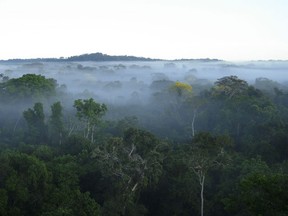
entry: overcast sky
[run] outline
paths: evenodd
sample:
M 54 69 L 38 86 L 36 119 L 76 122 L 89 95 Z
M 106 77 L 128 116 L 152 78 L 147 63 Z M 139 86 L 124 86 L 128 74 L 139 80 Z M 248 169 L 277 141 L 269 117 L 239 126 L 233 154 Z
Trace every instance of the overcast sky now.
M 111 55 L 131 55 L 155 58 L 175 59 L 184 58 L 216 58 L 228 60 L 288 59 L 288 0 L 0 0 L 0 59 L 48 57 L 66 57 L 79 54 L 100 52 Z

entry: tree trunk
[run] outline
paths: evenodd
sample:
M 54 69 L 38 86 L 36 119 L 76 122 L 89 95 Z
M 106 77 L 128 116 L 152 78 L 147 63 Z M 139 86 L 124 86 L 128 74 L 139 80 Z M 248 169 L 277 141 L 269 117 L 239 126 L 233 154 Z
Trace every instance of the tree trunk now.
M 94 135 L 95 125 L 91 126 L 91 143 L 94 143 Z
M 194 126 L 196 115 L 196 110 L 194 110 L 193 115 L 192 124 L 191 122 L 192 132 L 192 139 L 195 135 L 195 130 Z
M 60 131 L 59 136 L 59 145 L 62 145 L 62 133 Z
M 71 136 L 72 132 L 74 131 L 75 125 L 73 125 L 69 128 L 68 137 Z
M 90 132 L 90 123 L 88 120 L 87 124 L 86 129 L 87 127 L 87 132 L 85 135 L 85 128 L 84 131 L 84 136 L 87 140 L 89 138 Z
M 205 175 L 203 175 L 200 183 L 201 187 L 201 216 L 205 215 L 204 214 L 204 187 L 205 179 Z
M 19 117 L 16 122 L 13 129 L 13 135 L 14 133 L 15 132 L 17 127 L 20 120 L 20 117 Z

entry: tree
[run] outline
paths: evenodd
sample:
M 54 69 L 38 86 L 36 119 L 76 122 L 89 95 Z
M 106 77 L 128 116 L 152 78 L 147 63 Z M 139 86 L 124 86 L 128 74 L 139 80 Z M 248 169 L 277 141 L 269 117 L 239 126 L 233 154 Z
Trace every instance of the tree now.
M 19 78 L 15 78 L 7 80 L 6 82 L 0 83 L 0 97 L 5 100 L 5 99 L 10 102 L 12 101 L 16 102 L 16 100 L 19 104 L 19 100 L 21 100 L 26 101 L 27 99 L 31 101 L 40 100 L 44 98 L 52 96 L 56 94 L 57 81 L 53 79 L 49 78 L 47 79 L 45 76 L 33 74 L 26 74 Z
M 38 142 L 45 142 L 47 138 L 47 127 L 44 120 L 45 120 L 45 117 L 43 109 L 43 104 L 38 102 L 39 103 L 35 103 L 33 109 L 30 108 L 22 113 L 28 125 L 28 141 L 32 143 L 30 144 L 35 144 Z
M 265 92 L 271 95 L 275 94 L 274 90 L 275 88 L 279 90 L 282 87 L 281 84 L 275 81 L 271 80 L 267 78 L 261 77 L 255 79 L 255 85 L 254 83 L 255 88 L 260 89 L 260 90 Z
M 199 110 L 203 112 L 204 109 L 207 102 L 208 101 L 204 100 L 206 99 L 199 96 L 195 96 L 188 99 L 185 103 L 188 109 L 187 112 L 189 112 L 189 115 L 190 113 L 192 118 L 191 123 L 191 135 L 193 139 L 196 133 L 195 127 L 196 117 L 198 116 L 199 112 Z M 192 114 L 191 112 L 190 110 L 192 110 Z
M 181 109 L 185 108 L 185 105 L 192 104 L 193 109 L 193 113 L 191 123 L 191 134 L 193 138 L 195 134 L 195 121 L 197 113 L 197 110 L 200 105 L 199 101 L 197 102 L 193 96 L 192 91 L 192 86 L 186 83 L 181 82 L 177 81 L 174 85 L 171 86 L 171 90 L 172 92 L 176 92 L 177 96 L 176 101 L 174 104 L 174 105 L 171 103 L 171 107 L 172 106 L 175 106 L 177 111 L 180 113 L 184 112 L 182 111 L 180 111 L 180 106 L 182 105 Z M 191 108 L 191 107 L 192 106 L 188 107 Z
M 223 95 L 228 96 L 228 99 L 230 99 L 237 95 L 241 94 L 243 92 L 248 89 L 248 83 L 244 80 L 239 79 L 237 76 L 227 76 L 222 78 L 221 78 L 216 81 L 215 84 L 214 90 L 214 94 L 219 95 Z
M 11 151 L 7 151 L 0 154 L 0 166 L 1 170 L 0 179 L 0 211 L 1 215 L 13 216 L 28 215 L 40 215 L 43 205 L 46 196 L 48 191 L 49 174 L 47 168 L 45 164 L 34 156 L 32 156 L 22 153 Z
M 162 173 L 162 164 L 163 156 L 159 150 L 161 143 L 151 134 L 147 132 L 135 129 L 129 129 L 124 136 L 124 139 L 115 137 L 110 139 L 107 143 L 101 145 L 94 149 L 92 153 L 92 157 L 97 163 L 97 167 L 100 168 L 102 175 L 106 178 L 110 180 L 116 189 L 113 190 L 115 194 L 105 204 L 111 206 L 114 202 L 118 203 L 118 212 L 121 205 L 120 215 L 128 215 L 127 211 L 130 211 L 136 203 L 135 202 L 136 195 L 140 193 L 141 189 L 145 187 L 149 184 L 156 184 L 158 181 Z M 109 211 L 105 207 L 105 211 Z
M 283 216 L 288 214 L 288 207 L 287 203 L 288 197 L 287 192 L 288 188 L 287 184 L 288 180 L 288 175 L 282 174 L 273 174 L 267 175 L 255 174 L 242 180 L 240 184 L 241 192 L 240 199 L 247 207 L 249 212 L 253 215 L 260 214 L 264 216 L 267 215 L 283 215 Z
M 63 117 L 62 110 L 62 106 L 60 102 L 55 102 L 51 107 L 51 111 L 52 113 L 50 117 L 50 134 L 52 141 L 52 143 L 58 142 L 61 146 L 64 131 L 64 127 L 62 119 Z
M 265 216 L 276 215 L 283 216 L 288 214 L 288 207 L 287 202 L 288 196 L 286 191 L 288 190 L 287 184 L 288 180 L 288 175 L 281 173 L 273 173 L 272 171 L 264 173 L 254 171 L 248 175 L 244 176 L 239 182 L 234 190 L 234 193 L 229 196 L 224 201 L 227 210 L 234 215 L 261 215 Z
M 188 94 L 192 93 L 192 86 L 188 84 L 182 82 L 176 81 L 174 85 L 171 86 L 171 90 L 174 91 L 176 91 L 177 95 L 180 96 L 185 95 L 183 94 Z
M 74 107 L 75 107 L 77 111 L 76 115 L 80 121 L 83 121 L 85 125 L 84 136 L 85 138 L 90 139 L 93 144 L 94 141 L 94 134 L 96 126 L 96 125 L 100 123 L 101 119 L 102 116 L 106 113 L 107 109 L 106 105 L 104 104 L 100 104 L 94 101 L 93 98 L 92 98 L 84 100 L 80 99 L 74 101 Z
M 45 204 L 43 210 L 43 215 L 48 216 L 61 215 L 69 215 L 92 216 L 96 216 L 100 214 L 100 206 L 90 196 L 89 192 L 81 193 L 79 186 L 79 176 L 82 168 L 77 162 L 77 157 L 69 155 L 63 155 L 65 156 L 54 157 L 51 161 L 47 163 L 47 167 L 50 172 L 51 178 L 49 188 L 49 192 L 45 198 Z
M 231 141 L 228 137 L 224 136 L 214 137 L 209 133 L 205 133 L 204 132 L 196 134 L 190 147 L 185 158 L 187 165 L 194 173 L 198 178 L 199 183 L 201 188 L 200 199 L 201 197 L 201 216 L 205 215 L 204 214 L 204 193 L 205 179 L 207 174 L 212 168 L 224 166 L 227 161 L 226 153 L 225 152 L 224 147 L 230 145 Z
M 115 136 L 123 136 L 124 132 L 130 128 L 133 127 L 133 128 L 137 128 L 138 124 L 138 120 L 136 116 L 125 116 L 124 118 L 119 120 L 116 122 L 110 122 L 111 126 L 110 125 L 109 133 L 113 134 Z

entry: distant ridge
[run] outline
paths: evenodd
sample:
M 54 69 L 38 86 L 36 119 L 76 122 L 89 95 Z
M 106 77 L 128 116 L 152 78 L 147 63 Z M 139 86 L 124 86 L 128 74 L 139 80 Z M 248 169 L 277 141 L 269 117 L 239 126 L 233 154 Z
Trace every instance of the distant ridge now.
M 66 58 L 60 57 L 62 58 L 42 58 L 22 59 L 14 59 L 4 60 L 0 60 L 2 62 L 32 62 L 30 61 L 37 62 L 61 62 L 80 61 L 100 61 L 98 62 L 105 61 L 162 61 L 162 59 L 156 59 L 141 57 L 123 55 L 121 56 L 112 56 L 98 52 L 96 53 L 79 55 L 77 56 L 73 56 Z
M 68 61 L 158 61 L 162 59 L 154 59 L 141 57 L 129 56 L 125 55 L 117 56 L 111 56 L 106 54 L 98 53 L 93 53 L 91 54 L 85 54 L 77 56 L 68 57 L 67 60 Z
M 22 59 L 18 59 L 0 60 L 0 62 L 62 62 L 83 61 L 96 61 L 100 62 L 107 61 L 167 61 L 164 59 L 157 59 L 141 57 L 123 55 L 117 56 L 109 55 L 98 52 L 97 53 L 85 54 L 80 55 L 76 56 L 72 56 L 67 58 L 60 57 L 62 58 L 42 58 Z M 169 60 L 172 61 L 201 61 L 208 62 L 221 61 L 223 60 L 214 59 L 204 58 L 202 59 L 181 59 Z

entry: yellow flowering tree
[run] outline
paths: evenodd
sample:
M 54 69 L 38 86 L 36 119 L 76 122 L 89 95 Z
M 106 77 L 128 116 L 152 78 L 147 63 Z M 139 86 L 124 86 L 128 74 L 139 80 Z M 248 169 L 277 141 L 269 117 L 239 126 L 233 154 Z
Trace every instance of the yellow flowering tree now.
M 174 85 L 171 86 L 171 90 L 176 92 L 178 96 L 182 96 L 184 94 L 188 94 L 186 93 L 191 94 L 192 92 L 192 86 L 186 83 L 181 82 L 177 81 L 176 81 Z

